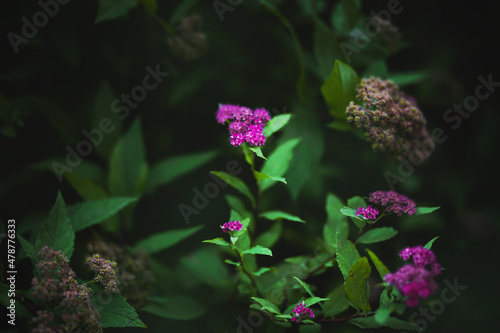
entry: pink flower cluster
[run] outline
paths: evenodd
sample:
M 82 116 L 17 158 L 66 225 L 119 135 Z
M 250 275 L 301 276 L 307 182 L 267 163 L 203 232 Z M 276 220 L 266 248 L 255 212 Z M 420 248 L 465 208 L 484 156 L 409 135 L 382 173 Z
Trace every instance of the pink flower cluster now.
M 315 316 L 313 312 L 310 308 L 305 307 L 305 303 L 304 301 L 302 302 L 297 304 L 293 310 L 292 321 L 297 322 L 301 321 L 302 319 L 308 315 L 309 315 L 310 318 L 314 318 Z
M 436 261 L 436 256 L 432 251 L 421 246 L 404 248 L 399 254 L 405 261 L 413 257 L 413 263 L 404 266 L 394 273 L 390 273 L 385 276 L 385 280 L 388 284 L 393 285 L 405 296 L 407 296 L 406 304 L 411 307 L 416 307 L 419 303 L 419 298 L 426 299 L 437 291 L 438 285 L 433 278 L 441 273 L 441 264 Z
M 91 257 L 87 257 L 86 262 L 90 267 L 90 268 L 96 275 L 95 279 L 105 287 L 105 291 L 109 293 L 119 293 L 118 287 L 117 276 L 117 271 L 118 271 L 116 262 L 102 258 L 99 254 L 95 254 Z
M 371 77 L 362 79 L 357 88 L 356 102 L 352 101 L 346 109 L 347 121 L 365 132 L 365 136 L 375 152 L 382 152 L 387 154 L 395 160 L 407 159 L 416 154 L 422 162 L 429 157 L 434 148 L 434 143 L 426 129 L 426 120 L 416 104 L 415 100 L 401 92 L 394 82 Z
M 369 205 L 365 208 L 363 207 L 359 207 L 356 212 L 356 216 L 365 219 L 374 220 L 376 219 L 379 212 L 378 210 Z
M 228 222 L 222 225 L 221 227 L 223 231 L 223 232 L 234 231 L 239 231 L 241 230 L 243 226 L 240 221 L 231 221 L 233 222 Z
M 370 193 L 369 198 L 369 202 L 373 204 L 383 206 L 386 212 L 391 213 L 395 213 L 399 218 L 404 212 L 410 216 L 416 213 L 416 205 L 414 201 L 405 196 L 398 193 L 394 191 L 378 191 Z
M 254 146 L 261 146 L 265 144 L 266 137 L 263 134 L 263 129 L 265 128 L 266 124 L 271 118 L 268 112 L 262 108 L 257 109 L 254 111 L 246 107 L 241 107 L 237 105 L 224 104 L 220 104 L 216 116 L 218 123 L 223 124 L 229 121 L 230 143 L 234 146 L 239 146 L 246 142 Z

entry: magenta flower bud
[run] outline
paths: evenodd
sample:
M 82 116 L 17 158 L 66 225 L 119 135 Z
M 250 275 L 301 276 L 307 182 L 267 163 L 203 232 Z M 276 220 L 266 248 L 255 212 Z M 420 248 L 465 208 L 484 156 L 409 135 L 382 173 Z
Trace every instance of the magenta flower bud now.
M 366 208 L 362 207 L 358 207 L 357 211 L 356 212 L 356 216 L 359 217 L 364 218 L 362 219 L 376 220 L 377 216 L 380 213 L 376 209 L 369 205 Z
M 233 222 L 228 222 L 222 225 L 221 227 L 225 233 L 229 231 L 239 231 L 241 230 L 243 226 L 240 221 L 231 221 Z
M 292 311 L 293 315 L 292 316 L 292 321 L 297 322 L 297 323 L 301 321 L 302 321 L 302 319 L 308 316 L 313 319 L 315 316 L 313 312 L 310 308 L 305 307 L 305 303 L 303 300 L 300 304 L 299 302 Z

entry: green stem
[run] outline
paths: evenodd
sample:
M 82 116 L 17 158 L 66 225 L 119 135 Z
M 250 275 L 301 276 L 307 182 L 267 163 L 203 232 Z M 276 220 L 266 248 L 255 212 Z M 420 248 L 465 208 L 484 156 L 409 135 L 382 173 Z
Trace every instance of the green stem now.
M 243 262 L 242 256 L 239 251 L 235 248 L 233 248 L 237 255 L 239 259 L 241 266 L 242 271 L 250 280 L 252 285 L 257 293 L 258 293 L 258 289 L 254 278 L 246 269 Z

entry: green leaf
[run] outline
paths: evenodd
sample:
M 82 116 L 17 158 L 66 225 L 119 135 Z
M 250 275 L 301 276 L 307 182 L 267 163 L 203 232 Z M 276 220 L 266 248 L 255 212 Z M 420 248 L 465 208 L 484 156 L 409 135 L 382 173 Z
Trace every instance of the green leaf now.
M 35 244 L 35 254 L 45 246 L 48 246 L 55 250 L 60 250 L 70 259 L 73 252 L 74 246 L 75 232 L 67 212 L 66 206 L 63 198 L 60 192 L 59 192 L 55 203 L 51 210 L 47 219 L 42 225 L 37 237 Z
M 349 66 L 338 60 L 336 60 L 332 71 L 328 78 L 322 86 L 321 91 L 326 102 L 330 110 L 330 113 L 337 118 L 342 119 L 346 119 L 345 111 L 350 101 L 355 101 L 355 88 L 359 81 L 359 79 L 355 71 Z
M 428 76 L 426 72 L 406 72 L 402 73 L 396 73 L 392 74 L 389 76 L 389 80 L 391 80 L 397 85 L 400 87 L 408 86 L 409 85 L 418 83 L 422 81 Z
M 357 220 L 364 221 L 364 219 L 357 216 L 356 217 L 356 213 L 357 209 L 352 208 L 348 207 L 344 207 L 340 209 L 340 212 L 344 215 L 352 218 Z
M 340 237 L 344 239 L 347 239 L 349 228 L 346 217 L 342 213 L 340 210 L 344 205 L 338 197 L 331 193 L 328 193 L 326 200 L 326 204 L 325 208 L 327 213 L 327 220 L 324 226 L 323 231 L 323 235 L 325 242 L 329 247 L 329 249 L 332 253 L 336 251 L 337 247 L 337 233 L 339 233 Z
M 294 277 L 302 286 L 311 297 L 316 297 L 313 293 L 309 285 L 303 281 L 299 278 L 294 276 Z
M 37 253 L 35 250 L 35 246 L 19 234 L 17 234 L 17 237 L 21 245 L 21 246 L 25 253 L 28 258 L 30 258 L 33 265 L 34 266 L 38 263 L 37 257 Z
M 292 114 L 279 114 L 281 115 L 274 116 L 266 125 L 263 131 L 263 135 L 267 138 L 282 128 L 288 123 L 291 118 Z
M 368 291 L 368 280 L 371 272 L 371 268 L 366 257 L 362 257 L 357 260 L 353 265 L 351 269 L 348 274 L 348 276 L 345 280 L 346 297 L 358 310 L 363 311 L 366 316 L 371 309 L 368 299 L 369 296 Z
M 228 242 L 221 238 L 217 238 L 209 240 L 204 240 L 203 243 L 210 243 L 222 246 L 232 247 L 232 245 Z
M 300 325 L 298 326 L 299 330 L 299 333 L 316 333 L 321 332 L 321 325 L 311 320 L 307 319 L 305 320 L 304 320 L 301 322 L 305 325 Z
M 287 184 L 287 182 L 285 178 L 283 177 L 277 177 L 269 175 L 267 175 L 257 171 L 254 171 L 254 175 L 256 179 L 258 182 L 263 179 L 269 179 L 275 182 L 281 182 L 285 184 Z
M 242 252 L 242 254 L 256 254 L 267 255 L 272 256 L 272 251 L 268 248 L 258 245 Z
M 298 143 L 300 142 L 301 138 L 295 138 L 287 141 L 277 147 L 269 157 L 262 167 L 261 173 L 269 175 L 273 175 L 275 177 L 282 177 L 287 170 L 290 162 L 293 156 L 293 150 Z M 259 187 L 262 192 L 272 186 L 275 182 L 270 179 L 263 179 L 259 181 Z
M 404 330 L 420 330 L 420 326 L 398 319 L 394 317 L 389 317 L 386 322 L 382 325 L 377 323 L 374 316 L 363 318 L 357 318 L 349 320 L 348 322 L 357 326 L 361 328 L 378 328 L 383 326 L 395 329 Z
M 343 131 L 347 131 L 352 129 L 351 125 L 346 121 L 342 119 L 338 119 L 326 125 L 327 127 L 332 128 L 336 130 Z
M 98 200 L 107 198 L 109 195 L 107 191 L 100 185 L 89 179 L 83 177 L 75 173 L 65 173 L 64 176 L 72 186 L 84 200 Z
M 163 186 L 205 164 L 214 158 L 218 154 L 213 151 L 207 151 L 192 154 L 170 157 L 162 160 L 153 165 L 147 179 L 145 191 L 150 192 L 161 186 Z
M 433 244 L 439 237 L 440 236 L 438 236 L 434 238 L 429 241 L 424 247 L 425 248 L 430 250 Z
M 379 227 L 381 228 L 377 228 L 369 230 L 360 236 L 357 241 L 360 243 L 366 244 L 370 244 L 379 242 L 387 240 L 393 237 L 398 233 L 394 228 L 390 227 Z
M 237 266 L 237 267 L 241 265 L 241 263 L 239 262 L 234 261 L 227 259 L 225 259 L 224 262 L 229 264 Z M 229 242 L 228 245 L 230 245 Z
M 134 251 L 141 249 L 145 250 L 148 254 L 153 254 L 158 252 L 169 248 L 173 246 L 192 235 L 200 230 L 204 226 L 194 226 L 186 229 L 170 230 L 152 235 L 140 241 L 136 245 L 132 246 Z
M 91 301 L 94 308 L 99 312 L 100 318 L 99 320 L 103 328 L 114 327 L 135 327 L 148 328 L 139 318 L 135 310 L 126 300 L 122 295 L 105 293 L 103 287 L 97 284 L 89 284 L 93 291 Z
M 140 120 L 138 118 L 132 125 L 124 137 L 119 140 L 112 153 L 110 162 L 109 177 L 109 183 L 112 194 L 116 196 L 139 196 L 143 192 L 149 169 L 145 156 L 145 150 Z
M 343 283 L 332 290 L 327 296 L 328 300 L 323 303 L 323 307 L 326 315 L 331 316 L 335 316 L 341 313 L 349 308 L 349 304 L 345 297 L 345 289 Z
M 393 307 L 392 303 L 384 303 L 386 304 L 381 304 L 377 310 L 375 316 L 374 315 L 375 322 L 382 325 L 383 324 L 387 321 L 390 316 L 391 312 L 393 311 Z
M 240 217 L 238 218 L 234 218 L 230 217 L 230 220 L 241 220 L 241 218 L 251 217 L 249 216 L 253 215 L 247 209 L 245 205 L 242 200 L 235 196 L 230 195 L 226 195 L 225 197 L 228 204 L 231 209 L 238 213 Z
M 106 199 L 82 202 L 68 207 L 68 213 L 75 231 L 79 231 L 104 221 L 117 213 L 128 205 L 137 201 L 137 198 L 129 197 L 115 197 Z
M 183 266 L 189 270 L 190 275 L 199 280 L 205 284 L 210 286 L 216 290 L 222 291 L 226 288 L 232 288 L 234 284 L 231 281 L 228 267 L 221 258 L 219 249 L 213 248 L 201 248 L 195 252 L 185 256 L 181 257 L 180 261 Z
M 265 273 L 273 270 L 276 271 L 276 269 L 274 268 L 264 267 L 260 267 L 258 271 L 252 273 L 252 275 L 256 276 L 260 276 Z
M 306 308 L 307 307 L 309 307 L 315 304 L 320 302 L 327 301 L 330 299 L 328 298 L 315 297 L 311 297 L 304 300 Z
M 439 209 L 441 207 L 439 206 L 437 207 L 417 207 L 416 210 L 415 216 L 418 215 L 422 215 L 431 213 Z
M 140 0 L 99 0 L 99 8 L 96 19 L 95 19 L 94 23 L 97 23 L 105 21 L 112 20 L 122 17 L 126 16 L 129 11 L 133 8 L 136 7 Z
M 251 298 L 262 306 L 261 310 L 262 309 L 274 314 L 281 314 L 281 312 L 277 306 L 272 302 L 266 299 L 255 297 L 251 297 Z
M 249 147 L 249 151 L 250 150 L 253 152 L 259 157 L 265 160 L 267 160 L 267 159 L 263 154 L 261 149 L 262 148 L 258 146 L 256 147 Z
M 271 220 L 278 220 L 283 219 L 291 221 L 305 223 L 305 221 L 298 217 L 288 213 L 281 211 L 276 210 L 274 211 L 269 211 L 261 213 L 259 216 L 266 219 Z
M 211 173 L 217 176 L 234 188 L 240 192 L 248 197 L 252 204 L 252 206 L 255 206 L 255 201 L 254 197 L 245 183 L 239 178 L 235 176 L 225 172 L 221 171 L 211 171 Z
M 356 262 L 361 258 L 354 244 L 348 240 L 341 238 L 337 232 L 337 262 L 345 281 L 349 276 L 350 272 L 355 262 Z
M 373 252 L 367 249 L 367 251 L 379 274 L 383 282 L 384 280 L 385 282 L 385 276 L 389 273 L 390 273 L 389 269 L 383 263 Z
M 314 18 L 313 48 L 315 58 L 318 65 L 318 72 L 319 76 L 322 81 L 326 80 L 333 68 L 335 59 L 340 58 L 342 53 L 339 47 L 339 41 L 335 33 L 319 18 Z
M 255 245 L 260 245 L 265 247 L 270 248 L 278 241 L 281 235 L 282 231 L 282 224 L 281 222 L 277 222 L 272 225 L 268 230 L 260 234 L 255 241 Z
M 161 297 L 157 296 L 150 297 L 150 303 L 149 303 L 140 310 L 151 313 L 164 318 L 178 320 L 191 320 L 199 317 L 206 313 L 208 309 L 205 305 L 193 298 L 185 295 L 170 295 Z

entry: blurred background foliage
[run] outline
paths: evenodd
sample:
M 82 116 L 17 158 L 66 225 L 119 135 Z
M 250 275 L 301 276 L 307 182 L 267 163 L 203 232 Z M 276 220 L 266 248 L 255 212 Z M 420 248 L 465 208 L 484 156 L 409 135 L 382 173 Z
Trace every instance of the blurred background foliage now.
M 60 6 L 59 12 L 15 53 L 6 35 L 10 32 L 20 34 L 23 16 L 29 17 L 41 9 L 34 0 L 4 3 L 0 14 L 2 34 L 0 85 L 1 156 L 0 211 L 3 220 L 15 218 L 22 233 L 24 222 L 46 216 L 59 189 L 69 205 L 83 200 L 66 179 L 59 183 L 49 163 L 66 155 L 65 146 L 75 147 L 84 138 L 81 131 L 94 129 L 101 118 L 110 117 L 117 129 L 104 136 L 103 142 L 75 171 L 98 178 L 107 173 L 114 145 L 140 117 L 144 143 L 144 159 L 151 165 L 171 156 L 216 150 L 216 157 L 189 174 L 143 195 L 135 206 L 131 229 L 116 238 L 126 246 L 158 231 L 204 225 L 204 229 L 184 242 L 154 256 L 164 265 L 159 288 L 167 294 L 185 293 L 198 300 L 191 311 L 205 314 L 193 320 L 167 320 L 142 312 L 138 313 L 151 330 L 230 332 L 237 330 L 239 316 L 246 318 L 249 303 L 232 292 L 234 277 L 217 249 L 201 244 L 202 239 L 213 238 L 230 215 L 224 195 L 235 193 L 227 187 L 186 225 L 178 207 L 182 203 L 192 205 L 194 191 L 212 181 L 208 170 L 224 170 L 229 160 L 236 160 L 244 168 L 243 178 L 250 174 L 241 154 L 228 144 L 226 129 L 216 123 L 214 116 L 218 103 L 242 104 L 251 108 L 264 107 L 274 114 L 290 112 L 295 116 L 277 141 L 300 135 L 306 140 L 287 175 L 290 186 L 279 185 L 267 192 L 262 201 L 263 208 L 279 207 L 305 219 L 308 224 L 287 226 L 275 248 L 275 259 L 313 252 L 326 217 L 324 206 L 328 191 L 344 199 L 388 188 L 383 172 L 397 172 L 398 165 L 371 151 L 368 145 L 350 132 L 338 131 L 325 126 L 333 121 L 321 97 L 319 89 L 334 63 L 317 55 L 325 52 L 345 62 L 332 41 L 342 41 L 350 31 L 348 16 L 336 12 L 337 1 L 268 1 L 290 22 L 302 47 L 304 68 L 304 98 L 299 100 L 295 85 L 301 71 L 293 39 L 278 17 L 257 1 L 245 0 L 224 13 L 222 22 L 212 1 L 72 1 Z M 401 89 L 415 97 L 428 122 L 428 129 L 442 128 L 448 139 L 437 147 L 430 159 L 395 188 L 423 206 L 442 206 L 437 213 L 412 219 L 393 220 L 400 232 L 399 236 L 374 249 L 393 270 L 401 264 L 395 254 L 401 247 L 421 244 L 438 235 L 442 236 L 433 247 L 446 270 L 442 278 L 468 285 L 467 290 L 427 327 L 427 333 L 448 330 L 463 332 L 488 325 L 495 310 L 497 292 L 495 255 L 499 255 L 500 222 L 495 208 L 498 201 L 497 145 L 500 137 L 495 127 L 499 122 L 497 90 L 455 130 L 442 119 L 445 111 L 474 93 L 479 75 L 500 80 L 495 66 L 498 57 L 491 49 L 494 14 L 478 4 L 465 6 L 455 2 L 402 1 L 403 11 L 390 19 L 403 36 L 394 54 L 372 43 L 350 63 L 360 75 L 402 73 L 412 80 Z M 122 121 L 109 109 L 113 101 L 143 82 L 147 66 L 171 73 Z M 182 32 L 183 17 L 198 14 L 194 24 L 204 36 L 195 40 L 196 51 L 182 50 L 168 36 Z M 387 8 L 387 1 L 363 1 L 358 24 L 371 12 Z M 324 329 L 356 333 L 357 328 L 336 323 Z M 18 283 L 25 289 L 29 288 L 30 276 L 21 274 Z M 77 246 L 83 247 L 90 233 L 77 236 Z M 321 23 L 336 30 L 336 36 L 321 31 Z M 88 164 L 101 168 L 88 171 Z M 317 19 L 313 14 L 316 3 Z

